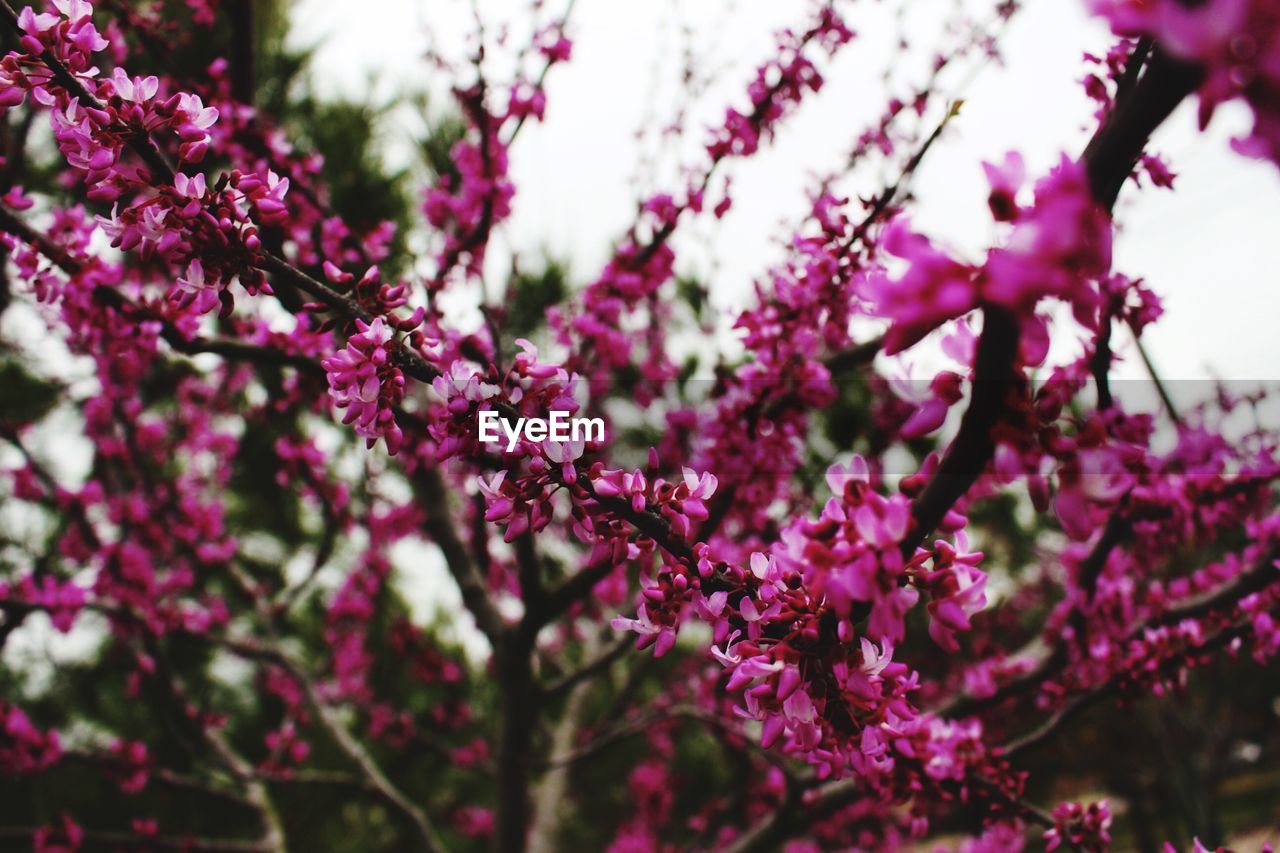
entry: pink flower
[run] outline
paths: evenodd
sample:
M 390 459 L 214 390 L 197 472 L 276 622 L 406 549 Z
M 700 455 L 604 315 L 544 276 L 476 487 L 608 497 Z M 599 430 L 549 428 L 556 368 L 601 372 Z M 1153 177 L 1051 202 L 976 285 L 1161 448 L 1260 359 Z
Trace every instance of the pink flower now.
M 146 787 L 149 776 L 148 750 L 145 744 L 139 741 L 126 741 L 120 740 L 113 745 L 112 752 L 120 764 L 114 772 L 122 791 L 131 794 L 139 793 Z
M 87 0 L 53 0 L 54 7 L 72 23 L 78 23 L 90 17 L 93 10 L 92 3 Z
M 998 222 L 1007 222 L 1016 220 L 1021 212 L 1017 200 L 1018 193 L 1026 178 L 1026 169 L 1024 160 L 1018 152 L 1009 152 L 1006 156 L 1003 164 L 999 166 L 984 162 L 982 165 L 991 187 L 988 203 L 994 219 Z
M 466 838 L 473 839 L 486 839 L 492 837 L 495 827 L 495 817 L 492 809 L 476 806 L 465 806 L 460 808 L 453 814 L 452 823 L 459 834 Z
M 23 711 L 16 706 L 0 700 L 0 765 L 19 773 L 30 773 L 42 771 L 56 763 L 63 754 L 57 732 L 38 730 Z
M 882 272 L 873 273 L 865 282 L 864 296 L 873 303 L 875 315 L 893 321 L 885 336 L 884 350 L 889 356 L 909 348 L 947 320 L 961 316 L 978 305 L 978 292 L 972 268 L 954 260 L 924 237 L 911 231 L 907 220 L 900 216 L 886 228 L 880 246 L 888 253 L 907 262 L 903 273 L 895 277 Z
M 540 31 L 535 40 L 540 53 L 551 63 L 568 61 L 571 57 L 572 49 L 572 43 L 559 28 L 553 26 Z
M 676 633 L 672 627 L 656 624 L 650 617 L 647 604 L 640 604 L 635 619 L 619 616 L 610 621 L 613 628 L 620 631 L 631 631 L 641 636 L 636 645 L 640 649 L 653 645 L 655 657 L 662 657 L 675 645 Z
M 124 100 L 136 103 L 141 103 L 152 100 L 156 96 L 159 86 L 159 80 L 154 76 L 130 78 L 123 68 L 116 67 L 110 80 L 116 94 Z
M 929 632 L 934 641 L 950 652 L 957 652 L 959 648 L 955 633 L 969 630 L 971 617 L 986 605 L 985 587 L 988 576 L 976 567 L 983 557 L 982 552 L 966 553 L 962 550 L 965 544 L 963 534 L 958 534 L 959 550 L 943 540 L 935 543 L 935 570 L 928 575 L 924 582 L 932 598 L 927 607 L 931 617 Z
M 18 17 L 20 27 L 26 32 L 31 35 L 37 36 L 51 29 L 60 22 L 59 16 L 49 13 L 36 13 L 28 6 L 23 8 Z
M 385 439 L 390 454 L 397 453 L 404 437 L 395 420 L 394 408 L 403 396 L 404 376 L 392 362 L 392 331 L 380 317 L 367 324 L 357 319 L 357 333 L 348 339 L 346 347 L 321 362 L 328 376 L 330 395 L 339 409 L 344 409 L 343 424 L 353 424 L 357 434 L 366 438 L 370 447 L 379 438 Z
M 1055 296 L 1072 304 L 1079 322 L 1092 329 L 1098 297 L 1093 281 L 1107 272 L 1111 261 L 1111 224 L 1108 216 L 1094 202 L 1083 167 L 1064 156 L 1059 166 L 1036 186 L 1035 204 L 1018 218 L 1013 232 L 1005 246 L 990 253 L 983 278 L 982 295 L 987 300 L 1026 315 L 1044 296 Z
M 202 200 L 207 192 L 206 182 L 203 173 L 192 177 L 180 172 L 174 176 L 174 186 L 180 196 L 195 200 Z
M 1111 839 L 1109 832 L 1112 818 L 1107 799 L 1083 807 L 1078 803 L 1063 803 L 1053 810 L 1055 826 L 1044 833 L 1047 851 L 1053 851 L 1065 842 L 1089 853 L 1101 853 L 1109 848 Z
M 206 281 L 203 266 L 199 259 L 195 258 L 189 262 L 185 276 L 179 278 L 169 296 L 178 306 L 191 308 L 195 314 L 204 314 L 219 306 L 219 300 L 215 283 Z
M 556 465 L 560 466 L 562 479 L 566 482 L 577 482 L 577 471 L 574 463 L 584 455 L 586 447 L 586 441 L 581 439 L 559 442 L 548 439 L 542 443 L 542 450 L 547 459 Z
M 860 484 L 870 484 L 869 468 L 864 458 L 859 455 L 854 455 L 848 463 L 844 465 L 835 464 L 829 467 L 825 476 L 825 480 L 833 495 L 840 497 L 844 496 L 849 483 Z
M 70 817 L 64 814 L 57 825 L 43 826 L 36 830 L 33 839 L 33 849 L 38 853 L 75 853 L 79 850 L 84 839 L 84 832 Z

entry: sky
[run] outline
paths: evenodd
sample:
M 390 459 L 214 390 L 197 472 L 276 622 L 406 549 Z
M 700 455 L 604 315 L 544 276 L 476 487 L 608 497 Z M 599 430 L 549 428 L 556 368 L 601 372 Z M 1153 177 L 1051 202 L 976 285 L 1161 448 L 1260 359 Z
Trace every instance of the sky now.
M 768 0 L 577 0 L 570 22 L 574 59 L 549 75 L 547 121 L 526 129 L 512 152 L 512 174 L 518 189 L 514 214 L 490 262 L 505 269 L 507 251 L 567 258 L 578 281 L 591 278 L 634 216 L 637 162 L 654 154 L 668 168 L 645 188 L 675 188 L 673 164 L 697 164 L 698 144 L 729 102 L 740 106 L 753 69 L 768 56 L 778 27 L 803 24 L 809 3 Z M 1147 348 L 1165 379 L 1273 379 L 1280 340 L 1271 329 L 1280 303 L 1273 272 L 1280 268 L 1280 242 L 1274 238 L 1280 201 L 1280 173 L 1269 163 L 1245 160 L 1230 150 L 1229 140 L 1249 125 L 1245 108 L 1223 108 L 1205 133 L 1198 131 L 1193 104 L 1184 104 L 1152 141 L 1178 174 L 1176 192 L 1128 187 L 1118 207 L 1116 270 L 1145 279 L 1164 300 L 1167 315 L 1148 333 Z M 1092 131 L 1092 105 L 1083 94 L 1084 52 L 1104 53 L 1110 37 L 1078 0 L 1028 0 L 1001 40 L 1006 62 L 947 78 L 965 105 L 911 184 L 918 200 L 912 215 L 917 227 L 961 253 L 976 258 L 995 236 L 986 212 L 982 161 L 999 161 L 1011 148 L 1023 152 L 1033 175 L 1045 172 L 1065 152 L 1079 154 Z M 806 209 L 805 194 L 815 175 L 828 172 L 885 102 L 882 76 L 894 38 L 893 3 L 845 3 L 846 17 L 860 37 L 826 68 L 825 88 L 790 119 L 768 150 L 725 171 L 733 177 L 734 207 L 721 223 L 694 222 L 675 242 L 681 269 L 709 280 L 713 303 L 728 309 L 748 304 L 754 281 L 781 257 L 781 240 Z M 428 49 L 462 59 L 475 26 L 471 0 L 366 0 L 354 16 L 350 4 L 325 0 L 297 0 L 290 39 L 294 45 L 315 47 L 314 80 L 323 92 L 384 101 L 426 87 L 447 104 L 447 79 L 422 59 Z M 637 141 L 637 129 L 670 121 L 678 106 L 677 79 L 686 51 L 692 50 L 700 70 L 714 78 L 690 110 L 686 141 L 657 146 Z M 937 43 L 938 23 L 963 4 L 984 20 L 991 3 L 977 0 L 916 0 L 905 26 L 922 49 Z M 511 46 L 520 44 L 522 2 L 477 0 L 491 40 L 505 21 L 512 29 Z M 400 159 L 423 124 L 416 110 L 401 109 L 384 135 L 390 160 Z M 1146 376 L 1135 356 L 1122 346 L 1117 378 Z M 898 80 L 920 82 L 923 51 L 894 70 Z M 888 174 L 868 173 L 852 189 L 865 195 L 877 191 Z

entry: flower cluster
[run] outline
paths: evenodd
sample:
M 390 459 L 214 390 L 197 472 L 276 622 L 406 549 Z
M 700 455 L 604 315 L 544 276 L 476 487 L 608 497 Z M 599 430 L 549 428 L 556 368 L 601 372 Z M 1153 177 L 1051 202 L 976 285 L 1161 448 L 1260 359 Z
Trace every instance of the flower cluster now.
M 118 784 L 124 793 L 135 794 L 146 788 L 149 779 L 150 765 L 146 744 L 140 741 L 127 741 L 119 740 L 112 746 L 111 753 L 118 763 L 115 771 Z
M 38 772 L 56 763 L 63 754 L 57 733 L 52 731 L 41 731 L 34 726 L 26 714 L 15 705 L 0 700 L 0 762 L 5 768 L 24 773 Z
M 509 177 L 509 144 L 527 119 L 543 120 L 547 97 L 542 83 L 553 66 L 570 60 L 572 44 L 559 25 L 549 25 L 534 32 L 533 45 L 544 64 L 535 82 L 520 75 L 509 85 L 505 108 L 491 107 L 488 88 L 484 81 L 454 91 L 468 125 L 468 134 L 453 144 L 450 153 L 450 166 L 425 193 L 422 208 L 426 220 L 442 238 L 432 289 L 441 289 L 456 266 L 463 263 L 467 276 L 481 275 L 489 237 L 510 214 L 515 188 Z
M 1163 50 L 1203 68 L 1204 78 L 1199 88 L 1201 126 L 1206 126 L 1219 104 L 1240 97 L 1254 110 L 1254 125 L 1250 135 L 1233 143 L 1240 153 L 1280 163 L 1280 44 L 1280 7 L 1272 0 L 1213 0 L 1195 4 L 1169 0 L 1137 4 L 1128 0 L 1088 0 L 1087 5 L 1093 13 L 1106 18 L 1117 34 L 1130 37 L 1142 35 L 1154 38 Z
M 343 423 L 353 424 L 357 434 L 363 436 L 371 448 L 378 438 L 385 439 L 389 453 L 396 454 L 403 441 L 403 434 L 395 418 L 395 408 L 403 398 L 405 377 L 394 362 L 394 333 L 380 316 L 368 324 L 356 319 L 357 332 L 347 339 L 346 347 L 321 362 L 327 374 L 330 395 L 336 407 L 344 410 Z
M 1012 310 L 1018 317 L 1030 317 L 1040 299 L 1053 296 L 1070 304 L 1079 323 L 1093 329 L 1099 297 L 1095 281 L 1107 273 L 1111 260 L 1111 235 L 1109 218 L 1093 200 L 1082 165 L 1065 157 L 1056 168 L 1036 185 L 1034 203 L 1024 209 L 1017 198 L 1025 171 L 1020 155 L 1013 154 L 1000 166 L 985 166 L 992 187 L 988 202 L 995 221 L 1013 224 L 1006 243 L 992 250 L 981 267 L 959 262 L 924 237 L 911 231 L 908 222 L 900 217 L 887 228 L 880 245 L 886 252 L 905 262 L 904 270 L 895 275 L 886 270 L 873 270 L 866 278 L 863 294 L 873 305 L 873 314 L 893 321 L 885 337 L 885 352 L 892 354 L 909 348 L 939 326 L 982 305 L 995 305 Z
M 686 452 L 694 467 L 717 472 L 725 498 L 719 530 L 708 531 L 727 555 L 743 561 L 753 544 L 752 533 L 769 525 L 771 510 L 793 500 L 792 479 L 803 464 L 803 447 L 812 423 L 811 412 L 828 406 L 837 397 L 837 386 L 824 359 L 825 352 L 840 352 L 852 342 L 849 329 L 855 306 L 854 264 L 847 251 L 851 225 L 843 211 L 843 201 L 824 193 L 812 202 L 818 233 L 795 238 L 787 261 L 772 270 L 756 287 L 758 304 L 741 312 L 734 325 L 751 357 L 718 383 L 712 394 L 713 411 L 704 413 L 705 405 L 696 405 L 670 419 L 674 435 L 696 423 L 696 437 Z
M 667 356 L 662 330 L 665 303 L 657 298 L 659 289 L 673 277 L 675 254 L 668 241 L 683 215 L 702 213 L 713 174 L 723 160 L 754 155 L 808 94 L 820 90 L 823 78 L 815 63 L 805 52 L 812 44 L 832 57 L 855 37 L 832 2 L 825 0 L 817 6 L 809 27 L 802 32 L 784 31 L 778 34 L 777 56 L 759 67 L 747 90 L 752 107 L 748 113 L 729 107 L 724 122 L 712 130 L 712 140 L 705 146 L 709 161 L 678 195 L 657 192 L 641 204 L 639 218 L 599 276 L 583 293 L 581 313 L 562 327 L 561 343 L 578 351 L 580 362 L 573 366 L 586 374 L 586 366 L 603 359 L 603 368 L 614 369 L 638 360 L 646 380 L 655 383 L 670 381 L 676 373 Z M 642 362 L 632 355 L 634 337 L 624 332 L 625 322 L 642 308 L 649 310 L 646 358 Z M 717 218 L 728 212 L 731 202 L 726 189 L 725 197 L 711 208 Z
M 451 149 L 451 161 L 457 171 L 456 176 L 448 175 L 427 192 L 422 209 L 427 222 L 447 238 L 440 257 L 440 271 L 437 278 L 441 279 L 459 259 L 466 258 L 468 273 L 478 274 L 481 269 L 489 232 L 510 214 L 514 188 L 508 177 L 508 154 L 495 129 L 487 126 L 493 119 L 487 116 L 482 138 L 477 141 L 461 139 Z
M 1045 832 L 1046 850 L 1051 851 L 1066 843 L 1091 853 L 1108 849 L 1111 838 L 1108 831 L 1112 820 L 1108 802 L 1104 800 L 1083 807 L 1078 803 L 1064 803 L 1055 808 L 1053 815 L 1055 826 Z
M 749 156 L 755 153 L 781 119 L 801 101 L 807 92 L 816 92 L 822 87 L 823 78 L 813 61 L 803 53 L 808 44 L 816 44 L 830 56 L 854 39 L 854 33 L 843 20 L 834 4 L 828 2 L 821 5 L 810 28 L 800 33 L 785 31 L 779 35 L 778 57 L 757 69 L 755 78 L 747 89 L 752 108 L 745 113 L 731 107 L 727 109 L 723 125 L 715 131 L 706 148 L 714 162 L 729 156 Z
M 73 581 L 61 582 L 56 578 L 47 574 L 38 580 L 29 573 L 12 585 L 5 581 L 0 581 L 0 601 L 13 600 L 25 606 L 35 607 L 47 613 L 55 629 L 65 634 L 71 630 L 85 602 L 84 590 Z

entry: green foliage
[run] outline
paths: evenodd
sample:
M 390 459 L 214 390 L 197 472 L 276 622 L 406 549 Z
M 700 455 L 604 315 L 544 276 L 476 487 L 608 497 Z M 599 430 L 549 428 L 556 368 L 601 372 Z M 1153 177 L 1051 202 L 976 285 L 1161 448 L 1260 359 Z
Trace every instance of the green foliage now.
M 316 151 L 325 158 L 321 173 L 322 183 L 328 188 L 332 208 L 355 233 L 363 233 L 388 220 L 397 225 L 389 264 L 383 264 L 384 275 L 390 277 L 400 271 L 404 264 L 404 236 L 411 222 L 413 206 L 404 189 L 407 172 L 403 170 L 389 171 L 382 157 L 378 128 L 389 108 L 342 100 L 328 101 L 307 94 L 291 105 L 288 122 L 307 149 Z
M 1025 497 L 1008 492 L 992 495 L 988 500 L 976 504 L 969 512 L 969 517 L 974 526 L 982 531 L 983 538 L 981 544 L 985 554 L 989 554 L 991 563 L 1011 567 L 1020 568 L 1034 565 L 1036 557 L 1036 543 L 1040 535 L 1048 526 L 1046 518 L 1038 514 L 1030 525 L 1022 523 L 1018 518 L 1019 503 L 1029 500 Z
M 851 380 L 836 382 L 837 398 L 822 414 L 822 432 L 833 446 L 845 448 L 857 447 L 859 442 L 866 439 L 871 430 L 871 409 L 872 395 L 871 390 L 863 379 L 859 377 Z
M 17 426 L 36 422 L 45 416 L 57 405 L 63 390 L 56 384 L 35 375 L 17 358 L 3 358 L 0 362 L 0 426 Z
M 453 112 L 447 112 L 429 120 L 427 130 L 420 142 L 420 149 L 424 163 L 433 177 L 451 180 L 458 177 L 458 172 L 452 157 L 452 150 L 455 144 L 463 138 L 467 130 L 467 124 L 461 116 Z M 429 115 L 429 105 L 424 98 L 419 98 L 416 104 L 421 115 Z
M 304 75 L 310 61 L 312 49 L 296 50 L 290 48 L 284 43 L 289 29 L 288 18 L 292 0 L 250 0 L 254 13 L 254 28 L 256 56 L 255 102 L 259 109 L 269 116 L 287 116 L 292 106 L 290 97 L 295 88 L 306 86 Z
M 252 420 L 246 420 L 227 495 L 229 505 L 228 518 L 233 528 L 268 531 L 289 546 L 299 546 L 305 539 L 296 489 L 278 482 L 279 460 L 275 450 L 278 427 Z
M 520 271 L 514 275 L 509 283 L 504 307 L 505 313 L 504 332 L 508 338 L 529 337 L 544 324 L 546 309 L 563 301 L 568 292 L 568 270 L 566 265 L 552 259 L 547 259 L 541 269 L 532 272 Z
M 677 275 L 675 280 L 677 297 L 689 305 L 699 323 L 703 320 L 704 310 L 707 304 L 709 292 L 704 282 L 694 276 Z

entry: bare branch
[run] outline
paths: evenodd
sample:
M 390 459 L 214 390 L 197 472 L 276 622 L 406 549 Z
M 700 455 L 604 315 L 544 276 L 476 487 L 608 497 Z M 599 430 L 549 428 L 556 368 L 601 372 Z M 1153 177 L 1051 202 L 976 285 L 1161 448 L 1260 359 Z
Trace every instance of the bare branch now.
M 633 636 L 627 635 L 618 640 L 606 650 L 596 654 L 578 668 L 562 676 L 542 689 L 544 696 L 550 698 L 557 696 L 584 681 L 590 680 L 606 671 L 614 663 L 634 647 L 635 641 Z
M 230 66 L 233 97 L 242 103 L 250 106 L 254 104 L 256 85 L 255 56 L 256 33 L 253 4 L 252 0 L 228 0 L 226 8 L 231 25 L 232 41 L 232 54 Z

